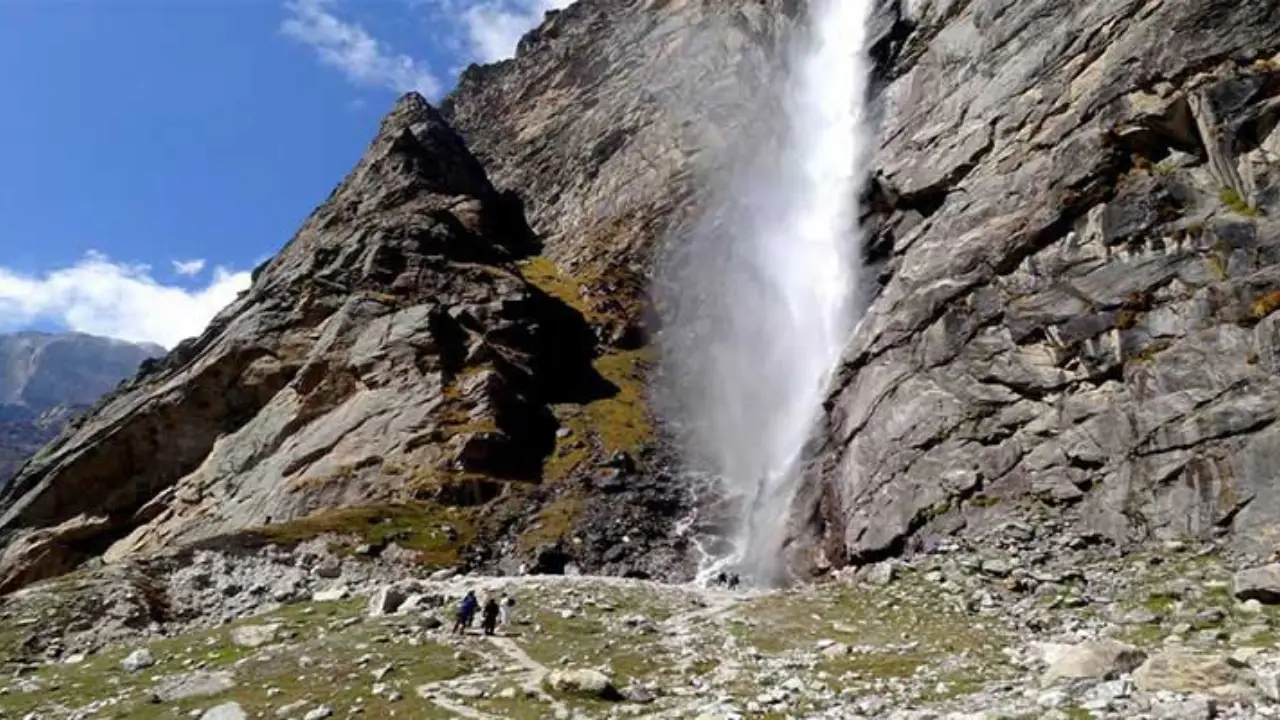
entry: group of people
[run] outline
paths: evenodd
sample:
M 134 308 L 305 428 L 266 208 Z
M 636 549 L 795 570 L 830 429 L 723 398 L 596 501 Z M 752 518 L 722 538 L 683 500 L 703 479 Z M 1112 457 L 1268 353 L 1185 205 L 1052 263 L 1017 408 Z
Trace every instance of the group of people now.
M 724 572 L 720 572 L 716 577 L 715 582 L 718 585 L 724 586 L 732 590 L 737 588 L 740 583 L 740 577 L 738 573 L 728 574 Z
M 510 617 L 511 609 L 515 604 L 514 598 L 508 595 L 504 596 L 499 600 L 490 594 L 486 599 L 483 604 L 478 600 L 474 591 L 468 591 L 460 603 L 453 629 L 453 634 L 462 634 L 471 626 L 478 611 L 481 615 L 481 625 L 484 635 L 489 636 L 494 634 L 499 625 L 505 628 L 510 624 Z

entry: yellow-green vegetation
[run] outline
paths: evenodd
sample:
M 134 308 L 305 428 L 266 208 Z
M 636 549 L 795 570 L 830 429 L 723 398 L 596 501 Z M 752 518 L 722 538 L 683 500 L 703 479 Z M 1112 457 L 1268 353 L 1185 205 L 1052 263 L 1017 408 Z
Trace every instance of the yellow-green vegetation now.
M 993 507 L 1000 504 L 1000 498 L 983 493 L 979 493 L 970 498 L 967 502 L 974 507 L 983 508 Z
M 358 507 L 329 510 L 290 522 L 261 527 L 248 532 L 268 541 L 284 545 L 291 545 L 327 534 L 351 537 L 360 543 L 383 544 L 394 541 L 402 547 L 419 552 L 423 563 L 429 566 L 452 567 L 458 563 L 458 553 L 472 541 L 475 534 L 472 519 L 466 509 L 448 508 L 429 503 L 401 504 Z
M 590 426 L 602 443 L 606 452 L 621 450 L 633 451 L 653 436 L 653 426 L 645 394 L 645 378 L 651 364 L 651 353 L 648 349 L 608 354 L 596 361 L 595 366 L 600 374 L 618 388 L 618 392 L 611 397 L 589 404 L 586 409 L 590 422 Z
M 1116 318 L 1116 328 L 1122 330 L 1126 330 L 1131 329 L 1136 326 L 1141 317 L 1141 313 L 1136 311 L 1126 309 L 1119 312 Z
M 527 281 L 545 293 L 561 301 L 589 320 L 594 311 L 583 293 L 583 285 L 573 276 L 562 272 L 554 262 L 543 256 L 535 256 L 520 262 L 519 269 Z
M 635 454 L 643 444 L 654 438 L 654 424 L 646 398 L 645 377 L 651 365 L 652 350 L 647 348 L 633 351 L 618 351 L 604 355 L 594 363 L 596 371 L 618 389 L 613 395 L 583 405 L 569 404 L 558 405 L 554 409 L 559 420 L 570 432 L 566 437 L 559 439 L 555 448 L 544 462 L 543 475 L 546 480 L 557 481 L 568 477 L 576 468 L 596 455 L 603 457 L 620 450 Z
M 576 521 L 580 516 L 586 505 L 586 498 L 578 492 L 572 490 L 543 507 L 536 517 L 533 525 L 519 539 L 519 548 L 525 551 L 535 549 L 541 545 L 552 543 L 565 537 L 571 532 Z
M 1219 190 L 1219 198 L 1223 205 L 1232 211 L 1238 214 L 1251 217 L 1256 217 L 1262 215 L 1261 211 L 1257 208 L 1250 205 L 1247 200 L 1240 195 L 1234 188 L 1224 187 Z
M 1280 308 L 1280 290 L 1272 290 L 1256 298 L 1253 302 L 1251 308 L 1251 316 L 1256 320 L 1260 320 L 1274 312 Z
M 1205 257 L 1205 261 L 1208 268 L 1213 277 L 1219 281 L 1228 279 L 1227 262 L 1218 252 L 1212 252 Z
M 1153 362 L 1158 354 L 1169 347 L 1171 343 L 1161 340 L 1150 342 L 1135 352 L 1128 353 L 1125 358 L 1127 362 L 1138 363 L 1149 363 Z

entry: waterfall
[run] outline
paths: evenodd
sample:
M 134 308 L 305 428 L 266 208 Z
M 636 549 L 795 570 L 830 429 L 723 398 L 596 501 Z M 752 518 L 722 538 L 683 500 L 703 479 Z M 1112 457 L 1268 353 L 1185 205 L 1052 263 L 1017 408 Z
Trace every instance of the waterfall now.
M 758 582 L 774 582 L 785 572 L 780 560 L 803 447 L 813 428 L 828 381 L 856 319 L 861 248 L 856 211 L 871 142 L 864 120 L 870 69 L 865 53 L 866 25 L 875 0 L 811 0 L 807 31 L 797 34 L 780 104 L 755 103 L 760 112 L 770 113 L 771 142 L 743 141 L 722 188 L 722 198 L 697 228 L 679 241 L 688 245 L 671 264 L 676 268 L 663 356 L 676 384 L 674 404 L 689 438 L 690 456 L 711 466 L 726 516 L 721 532 L 726 542 L 718 563 L 704 569 L 704 574 L 731 566 Z

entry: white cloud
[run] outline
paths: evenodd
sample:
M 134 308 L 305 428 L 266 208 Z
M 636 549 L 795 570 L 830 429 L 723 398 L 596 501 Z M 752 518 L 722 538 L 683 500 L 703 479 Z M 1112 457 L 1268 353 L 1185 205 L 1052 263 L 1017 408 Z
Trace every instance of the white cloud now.
M 283 23 L 281 28 L 286 35 L 315 49 L 322 62 L 342 71 L 350 81 L 361 84 L 386 87 L 399 92 L 416 91 L 433 98 L 441 91 L 441 85 L 430 69 L 408 55 L 396 54 L 358 25 L 341 20 L 330 11 L 335 0 L 292 0 L 285 5 L 291 15 Z
M 462 11 L 462 20 L 467 32 L 475 58 L 482 62 L 493 62 L 513 56 L 520 39 L 528 30 L 539 25 L 546 11 L 567 7 L 573 0 L 487 0 L 470 5 Z
M 193 277 L 200 274 L 206 266 L 206 261 L 202 259 L 196 259 L 188 261 L 172 261 L 174 272 L 179 275 L 189 277 Z
M 250 286 L 250 274 L 216 267 L 208 286 L 193 290 L 160 284 L 151 276 L 149 266 L 116 263 L 100 253 L 91 252 L 75 265 L 50 272 L 38 277 L 25 275 L 0 267 L 0 329 L 17 329 L 40 321 L 53 322 L 72 330 L 137 342 L 153 342 L 170 349 L 183 339 L 200 334 L 216 314 Z

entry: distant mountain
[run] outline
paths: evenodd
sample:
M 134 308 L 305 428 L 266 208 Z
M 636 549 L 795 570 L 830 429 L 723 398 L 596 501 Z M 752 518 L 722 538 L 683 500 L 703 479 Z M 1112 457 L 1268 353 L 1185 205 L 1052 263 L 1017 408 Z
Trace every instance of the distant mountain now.
M 24 332 L 0 335 L 0 486 L 4 485 L 21 464 L 42 446 L 58 435 L 69 420 L 90 407 L 100 397 L 134 374 L 143 360 L 164 355 L 165 349 L 155 344 L 136 344 L 78 333 L 59 334 Z

